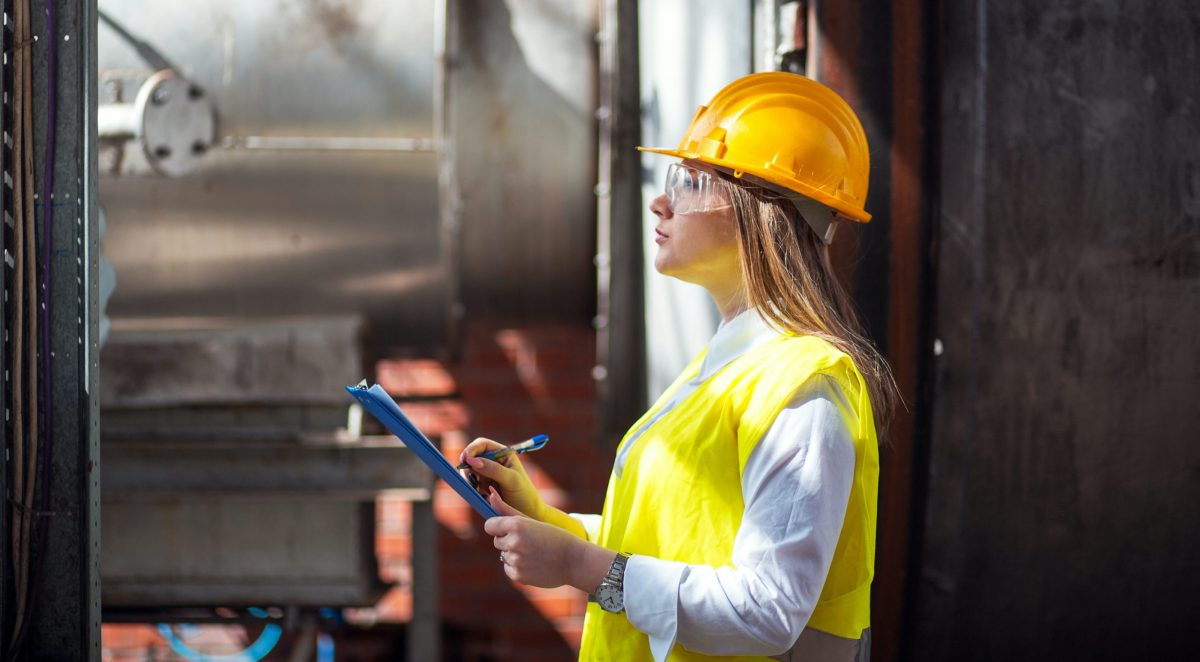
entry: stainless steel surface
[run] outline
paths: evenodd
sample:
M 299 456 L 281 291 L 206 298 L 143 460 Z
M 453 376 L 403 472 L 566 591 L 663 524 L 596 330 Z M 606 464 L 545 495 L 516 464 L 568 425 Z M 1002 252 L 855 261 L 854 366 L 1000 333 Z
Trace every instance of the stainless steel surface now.
M 592 261 L 595 249 L 595 171 L 596 5 L 590 2 L 546 3 L 539 0 L 449 0 L 457 5 L 457 55 L 448 72 L 450 96 L 448 131 L 453 135 L 454 165 L 461 198 L 461 290 L 468 318 L 589 320 L 595 315 L 595 271 Z
M 221 146 L 227 149 L 317 151 L 361 151 L 430 152 L 435 150 L 435 141 L 430 139 L 396 138 L 332 137 L 242 136 L 230 136 L 223 139 Z
M 105 424 L 102 450 L 104 514 L 103 573 L 106 607 L 160 607 L 271 604 L 306 606 L 368 605 L 382 592 L 374 563 L 374 519 L 363 515 L 378 492 L 389 491 L 417 501 L 431 498 L 432 473 L 394 438 L 360 437 L 344 432 L 350 401 L 341 388 L 361 377 L 360 318 L 352 317 L 274 320 L 264 324 L 231 319 L 213 328 L 197 328 L 194 319 L 114 331 L 105 353 Z M 431 537 L 413 545 L 434 544 Z
M 113 261 L 120 283 L 108 306 L 114 329 L 135 328 L 171 318 L 240 319 L 358 313 L 365 315 L 373 345 L 437 345 L 445 320 L 444 270 L 439 258 L 435 161 L 432 154 L 340 153 L 214 152 L 193 176 L 178 179 L 102 178 L 101 191 L 109 220 L 104 252 Z
M 373 504 L 294 495 L 275 499 L 229 496 L 207 499 L 139 495 L 136 500 L 105 499 L 103 515 L 104 536 L 101 545 L 105 607 L 259 606 L 265 603 L 317 607 L 373 604 L 385 587 L 377 579 L 373 548 Z
M 103 353 L 101 366 L 104 376 L 100 402 L 106 411 L 190 406 L 331 405 L 344 410 L 350 402 L 341 387 L 358 382 L 364 376 L 361 350 L 362 318 L 354 316 L 303 319 L 271 320 L 261 323 L 233 323 L 213 328 L 155 328 L 136 330 L 122 329 L 113 334 Z
M 433 129 L 433 7 L 427 3 L 403 4 L 377 0 L 337 2 L 244 3 L 228 0 L 187 3 L 150 3 L 106 0 L 104 9 L 139 38 L 151 43 L 212 99 L 218 114 L 217 141 L 235 148 L 208 150 L 195 172 L 176 179 L 146 176 L 150 169 L 139 149 L 109 149 L 101 156 L 106 175 L 101 181 L 101 197 L 110 221 L 104 251 L 112 260 L 121 283 L 108 307 L 116 329 L 170 319 L 254 318 L 357 313 L 365 314 L 372 349 L 396 345 L 436 347 L 443 341 L 448 305 L 440 242 Z M 153 73 L 128 43 L 102 24 L 99 47 L 100 94 L 105 103 L 125 101 Z
M 102 461 L 105 467 L 102 486 L 106 500 L 129 500 L 134 496 L 209 497 L 222 494 L 248 496 L 326 496 L 334 500 L 371 499 L 377 492 L 402 490 L 409 499 L 428 499 L 433 485 L 432 473 L 404 445 L 390 436 L 341 442 L 332 437 L 308 443 L 260 442 L 233 440 L 222 442 L 174 442 L 157 439 L 134 441 L 105 441 L 102 448 Z
M 433 83 L 433 2 L 401 3 L 384 0 L 300 0 L 284 2 L 247 2 L 236 0 L 148 3 L 141 0 L 103 0 L 104 10 L 138 38 L 150 42 L 189 80 L 201 85 L 212 97 L 220 115 L 220 135 L 296 136 L 427 137 L 432 135 Z M 148 77 L 153 71 L 131 46 L 106 25 L 99 26 L 99 74 L 101 83 Z

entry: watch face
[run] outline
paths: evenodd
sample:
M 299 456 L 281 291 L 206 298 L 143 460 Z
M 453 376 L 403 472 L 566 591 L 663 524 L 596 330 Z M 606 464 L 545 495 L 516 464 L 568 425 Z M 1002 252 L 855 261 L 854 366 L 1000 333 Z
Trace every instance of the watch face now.
M 615 586 L 608 584 L 602 584 L 596 591 L 596 598 L 599 605 L 605 610 L 610 612 L 617 613 L 623 610 L 623 591 Z

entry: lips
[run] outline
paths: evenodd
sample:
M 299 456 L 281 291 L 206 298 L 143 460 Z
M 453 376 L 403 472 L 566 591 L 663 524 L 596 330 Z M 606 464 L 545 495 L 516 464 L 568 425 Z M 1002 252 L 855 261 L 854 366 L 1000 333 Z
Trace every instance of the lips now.
M 668 239 L 668 235 L 667 235 L 659 229 L 657 227 L 655 230 L 656 235 L 655 240 L 656 243 L 661 245 L 663 243 Z

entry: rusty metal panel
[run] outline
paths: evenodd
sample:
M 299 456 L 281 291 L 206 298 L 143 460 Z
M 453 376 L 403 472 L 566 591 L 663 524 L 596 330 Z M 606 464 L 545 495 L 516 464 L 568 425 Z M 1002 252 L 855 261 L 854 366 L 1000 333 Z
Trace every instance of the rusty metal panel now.
M 1111 659 L 1184 659 L 1194 656 L 1192 605 L 1200 587 L 1194 552 L 1200 544 L 1200 447 L 1195 443 L 1200 416 L 1195 400 L 1200 373 L 1200 156 L 1199 6 L 1187 1 L 1059 3 L 1023 2 L 943 3 L 941 158 L 936 392 L 911 656 L 920 660 Z

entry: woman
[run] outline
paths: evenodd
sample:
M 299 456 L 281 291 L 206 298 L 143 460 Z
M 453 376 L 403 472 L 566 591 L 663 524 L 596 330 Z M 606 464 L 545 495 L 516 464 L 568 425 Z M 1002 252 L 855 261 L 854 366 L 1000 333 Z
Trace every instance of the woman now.
M 479 438 L 465 449 L 462 457 L 484 481 L 491 503 L 503 515 L 485 522 L 510 579 L 544 588 L 569 584 L 591 595 L 581 646 L 581 660 L 690 660 L 712 655 L 748 659 L 863 660 L 869 655 L 869 594 L 873 568 L 878 459 L 876 429 L 885 430 L 896 391 L 885 361 L 862 335 L 850 301 L 834 277 L 827 248 L 837 217 L 866 223 L 867 147 L 860 123 L 842 99 L 821 84 L 791 73 L 762 73 L 736 80 L 699 110 L 679 148 L 647 150 L 681 158 L 669 167 L 666 190 L 649 205 L 657 217 L 655 267 L 659 272 L 706 288 L 724 319 L 712 340 L 619 444 L 602 516 L 568 515 L 542 502 L 514 453 L 498 464 L 474 456 L 501 445 Z

